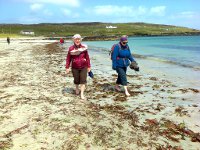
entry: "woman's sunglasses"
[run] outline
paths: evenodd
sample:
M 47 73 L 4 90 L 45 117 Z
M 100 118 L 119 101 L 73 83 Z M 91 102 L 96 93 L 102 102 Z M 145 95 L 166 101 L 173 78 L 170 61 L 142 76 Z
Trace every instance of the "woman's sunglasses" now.
M 127 44 L 129 42 L 122 42 L 122 44 Z

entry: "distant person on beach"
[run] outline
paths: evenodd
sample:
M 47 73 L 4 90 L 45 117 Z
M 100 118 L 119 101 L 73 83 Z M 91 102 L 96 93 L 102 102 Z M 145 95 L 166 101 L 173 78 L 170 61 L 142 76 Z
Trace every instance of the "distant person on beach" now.
M 64 43 L 64 39 L 62 38 L 60 38 L 60 44 L 63 44 Z
M 121 91 L 120 85 L 122 85 L 124 87 L 125 93 L 126 96 L 130 96 L 130 93 L 128 92 L 127 85 L 127 78 L 126 74 L 127 68 L 130 64 L 130 62 L 135 62 L 135 61 L 130 51 L 128 44 L 128 37 L 125 35 L 122 35 L 118 44 L 115 44 L 112 54 L 111 58 L 112 60 L 112 69 L 116 70 L 118 77 L 116 81 L 116 85 L 115 88 L 117 91 Z M 139 67 L 138 70 L 139 72 Z
M 7 37 L 7 43 L 10 44 L 10 39 L 11 38 Z
M 73 41 L 74 43 L 73 45 L 69 47 L 68 52 L 66 59 L 66 70 L 67 74 L 68 74 L 70 70 L 69 68 L 71 62 L 71 68 L 74 79 L 74 83 L 76 87 L 75 91 L 76 95 L 80 95 L 78 94 L 80 93 L 81 99 L 84 100 L 85 98 L 84 93 L 85 89 L 85 85 L 87 82 L 87 75 L 91 70 L 90 60 L 87 48 L 87 45 L 81 43 L 82 39 L 80 35 L 79 34 L 75 34 L 73 37 Z M 80 86 L 80 92 L 79 90 L 79 84 Z

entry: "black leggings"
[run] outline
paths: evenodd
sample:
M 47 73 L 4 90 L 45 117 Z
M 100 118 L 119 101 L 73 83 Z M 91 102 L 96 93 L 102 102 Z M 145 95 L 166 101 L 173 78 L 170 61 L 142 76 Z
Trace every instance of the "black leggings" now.
M 117 79 L 116 84 L 120 84 L 124 86 L 128 85 L 127 84 L 127 79 L 126 75 L 127 67 L 117 67 L 116 70 L 118 74 L 118 78 Z

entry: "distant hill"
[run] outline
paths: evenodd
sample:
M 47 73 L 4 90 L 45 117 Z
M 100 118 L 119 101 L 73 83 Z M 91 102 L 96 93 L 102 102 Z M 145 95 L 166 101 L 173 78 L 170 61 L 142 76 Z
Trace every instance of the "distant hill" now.
M 32 31 L 35 33 L 34 36 L 57 37 L 64 37 L 68 38 L 77 33 L 81 34 L 81 35 L 86 37 L 86 39 L 90 40 L 107 39 L 111 39 L 125 34 L 131 36 L 153 36 L 186 35 L 200 35 L 200 30 L 197 30 L 184 27 L 175 26 L 158 24 L 136 23 L 111 23 L 91 22 L 87 22 L 83 23 L 52 23 L 30 24 L 29 25 L 23 24 L 0 24 L 0 34 L 13 34 L 20 35 L 20 32 L 26 30 Z

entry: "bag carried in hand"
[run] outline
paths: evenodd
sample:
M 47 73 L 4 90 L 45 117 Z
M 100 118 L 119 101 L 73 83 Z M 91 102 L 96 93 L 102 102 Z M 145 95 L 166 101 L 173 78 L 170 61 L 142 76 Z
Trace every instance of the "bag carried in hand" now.
M 136 61 L 132 61 L 129 67 L 134 70 L 137 71 L 139 71 L 139 67 Z
M 89 77 L 94 78 L 94 75 L 92 71 L 90 71 L 89 73 L 88 71 L 88 76 L 91 76 Z

